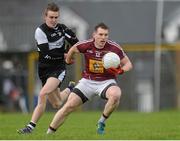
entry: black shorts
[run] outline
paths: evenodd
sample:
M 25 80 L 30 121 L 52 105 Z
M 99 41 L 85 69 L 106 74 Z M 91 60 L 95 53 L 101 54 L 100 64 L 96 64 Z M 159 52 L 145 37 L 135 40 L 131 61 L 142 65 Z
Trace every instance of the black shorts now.
M 44 86 L 46 82 L 49 77 L 53 77 L 59 79 L 61 83 L 65 78 L 66 74 L 66 69 L 59 66 L 52 66 L 54 67 L 50 66 L 52 67 L 39 67 L 38 70 L 39 77 L 41 81 L 43 86 Z M 61 84 L 60 82 L 59 86 L 60 88 L 60 84 Z

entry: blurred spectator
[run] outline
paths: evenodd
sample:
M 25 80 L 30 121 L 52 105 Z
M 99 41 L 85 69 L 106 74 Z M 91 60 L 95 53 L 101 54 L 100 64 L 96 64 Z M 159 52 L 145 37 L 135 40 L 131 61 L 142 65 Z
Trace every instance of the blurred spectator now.
M 5 80 L 4 78 L 3 87 L 3 92 L 6 98 L 5 100 L 8 110 L 19 111 L 19 110 L 23 112 L 23 113 L 27 113 L 28 112 L 26 104 L 25 98 L 22 93 L 23 92 L 21 88 L 15 86 L 15 85 L 11 79 L 10 78 L 6 78 Z

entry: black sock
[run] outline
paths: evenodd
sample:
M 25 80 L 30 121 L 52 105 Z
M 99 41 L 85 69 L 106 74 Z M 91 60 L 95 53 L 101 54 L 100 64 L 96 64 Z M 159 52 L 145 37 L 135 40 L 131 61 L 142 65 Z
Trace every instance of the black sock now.
M 49 125 L 49 129 L 50 129 L 55 132 L 56 130 L 56 129 L 50 126 Z
M 106 118 L 107 120 L 108 116 L 107 116 L 103 113 L 104 118 Z
M 100 122 L 104 123 L 108 117 L 109 116 L 104 115 L 104 113 L 103 113 L 100 118 L 98 122 Z

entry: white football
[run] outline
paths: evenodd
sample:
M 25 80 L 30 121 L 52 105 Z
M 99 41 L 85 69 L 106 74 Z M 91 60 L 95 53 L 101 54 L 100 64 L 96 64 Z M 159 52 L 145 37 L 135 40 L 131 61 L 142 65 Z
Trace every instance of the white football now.
M 105 54 L 102 59 L 103 65 L 104 68 L 107 69 L 111 67 L 116 68 L 120 65 L 120 58 L 117 54 L 112 52 L 109 52 Z

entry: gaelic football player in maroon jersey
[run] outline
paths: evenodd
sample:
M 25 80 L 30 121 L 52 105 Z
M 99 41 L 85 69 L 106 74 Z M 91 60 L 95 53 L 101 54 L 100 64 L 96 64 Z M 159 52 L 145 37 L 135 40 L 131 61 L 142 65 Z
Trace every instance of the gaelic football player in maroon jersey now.
M 92 39 L 87 40 L 76 43 L 69 51 L 66 58 L 66 63 L 70 65 L 73 61 L 73 57 L 75 53 L 83 53 L 85 60 L 85 69 L 82 74 L 82 78 L 75 87 L 71 93 L 65 105 L 57 112 L 52 121 L 47 131 L 47 134 L 54 133 L 63 123 L 69 114 L 74 111 L 78 107 L 87 101 L 92 99 L 94 96 L 98 95 L 103 99 L 107 100 L 104 109 L 100 118 L 97 124 L 97 134 L 104 134 L 105 122 L 109 117 L 114 110 L 118 107 L 120 101 L 121 93 L 121 88 L 117 85 L 116 81 L 117 75 L 122 74 L 132 69 L 132 64 L 128 57 L 119 45 L 113 41 L 108 39 L 109 29 L 104 23 L 99 23 L 95 28 Z M 102 64 L 102 57 L 108 52 L 113 52 L 119 55 L 121 64 L 118 68 L 113 68 L 105 69 Z

